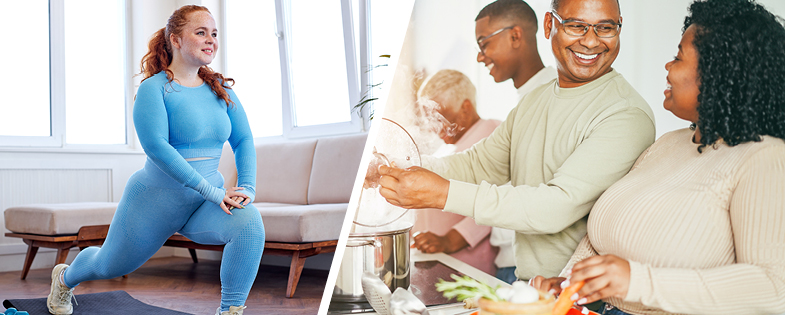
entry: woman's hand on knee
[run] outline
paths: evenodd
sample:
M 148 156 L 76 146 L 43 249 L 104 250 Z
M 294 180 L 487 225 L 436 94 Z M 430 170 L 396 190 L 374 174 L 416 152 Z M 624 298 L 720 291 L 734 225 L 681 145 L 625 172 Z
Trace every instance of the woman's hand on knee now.
M 233 214 L 229 211 L 235 208 L 242 208 L 250 202 L 248 196 L 239 191 L 245 189 L 241 187 L 233 187 L 226 190 L 225 196 L 220 206 L 224 212 L 230 215 Z

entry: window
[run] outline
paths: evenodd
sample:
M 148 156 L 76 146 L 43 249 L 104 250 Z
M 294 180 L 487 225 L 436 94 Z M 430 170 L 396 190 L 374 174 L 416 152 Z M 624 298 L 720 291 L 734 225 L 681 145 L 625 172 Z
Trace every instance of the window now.
M 0 93 L 5 97 L 0 106 L 0 136 L 43 137 L 50 137 L 49 72 L 49 28 L 48 5 L 47 1 L 10 1 L 3 4 L 5 12 L 14 12 L 14 14 L 5 14 L 6 25 L 13 26 L 24 26 L 24 31 L 12 31 L 6 32 L 6 43 L 18 49 L 5 49 L 0 52 L 4 66 L 4 72 L 11 75 L 0 76 Z
M 340 3 L 334 1 L 312 0 L 306 1 L 298 0 L 290 3 L 289 9 L 291 21 L 289 43 L 291 48 L 290 57 L 290 66 L 292 93 L 295 105 L 295 126 L 310 126 L 329 123 L 350 121 L 350 114 L 345 105 L 349 104 L 348 76 L 357 74 L 347 74 L 346 59 L 347 51 L 353 55 L 354 45 L 345 45 L 342 19 L 336 18 L 341 16 Z
M 65 94 L 66 116 L 65 126 L 66 144 L 126 144 L 126 115 L 125 92 L 127 79 L 125 61 L 125 1 L 87 0 L 66 0 L 64 4 L 65 56 Z
M 125 1 L 121 0 L 31 0 L 3 3 L 7 13 L 8 24 L 23 27 L 23 32 L 9 32 L 10 41 L 17 50 L 4 50 L 5 64 L 8 73 L 13 73 L 14 77 L 0 78 L 0 93 L 11 98 L 4 101 L 0 107 L 0 145 L 13 146 L 63 146 L 67 144 L 126 144 L 126 50 Z
M 251 122 L 252 132 L 255 137 L 280 136 L 283 130 L 282 121 L 281 65 L 279 56 L 278 35 L 275 25 L 276 21 L 275 2 L 271 1 L 239 1 L 228 0 L 226 4 L 226 30 L 222 32 L 226 36 L 227 47 L 224 51 L 229 70 L 226 75 L 236 80 L 233 87 Z
M 237 80 L 234 88 L 245 108 L 255 137 L 276 136 L 291 138 L 318 135 L 357 132 L 362 130 L 362 120 L 352 112 L 352 108 L 359 100 L 359 79 L 357 64 L 352 4 L 350 0 L 334 1 L 312 0 L 282 0 L 258 2 L 226 0 L 226 75 Z
M 374 1 L 366 0 L 365 7 L 366 15 L 369 20 L 367 46 L 368 53 L 363 59 L 363 92 L 366 99 L 378 99 L 369 104 L 367 109 L 371 115 L 378 110 L 382 113 L 391 85 L 391 74 L 395 74 L 395 65 L 391 64 L 392 56 L 396 59 L 400 57 L 406 32 L 409 22 L 414 0 L 384 1 Z

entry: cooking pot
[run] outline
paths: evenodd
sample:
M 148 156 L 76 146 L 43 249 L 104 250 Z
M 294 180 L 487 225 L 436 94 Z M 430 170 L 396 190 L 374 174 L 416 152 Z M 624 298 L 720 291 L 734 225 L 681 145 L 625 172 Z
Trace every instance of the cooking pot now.
M 406 222 L 399 222 L 382 231 L 357 231 L 349 234 L 346 247 L 340 269 L 337 275 L 336 284 L 333 292 L 332 301 L 358 303 L 368 301 L 363 293 L 361 280 L 363 272 L 369 272 L 379 277 L 393 293 L 398 286 L 408 290 L 410 283 L 410 231 L 413 224 Z

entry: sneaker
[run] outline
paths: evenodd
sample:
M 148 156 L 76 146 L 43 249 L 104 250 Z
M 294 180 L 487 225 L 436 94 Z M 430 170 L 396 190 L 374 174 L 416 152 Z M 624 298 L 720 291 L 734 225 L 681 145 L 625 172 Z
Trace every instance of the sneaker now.
M 220 312 L 220 306 L 216 311 L 216 315 L 243 315 L 243 310 L 247 307 L 245 306 L 238 306 L 240 307 L 234 306 L 230 306 L 230 307 L 229 311 Z
M 52 271 L 52 281 L 50 294 L 47 298 L 47 306 L 50 314 L 59 315 L 69 315 L 73 313 L 73 309 L 71 301 L 73 297 L 73 288 L 69 288 L 61 283 L 60 278 L 61 274 L 69 266 L 65 264 L 57 264 Z

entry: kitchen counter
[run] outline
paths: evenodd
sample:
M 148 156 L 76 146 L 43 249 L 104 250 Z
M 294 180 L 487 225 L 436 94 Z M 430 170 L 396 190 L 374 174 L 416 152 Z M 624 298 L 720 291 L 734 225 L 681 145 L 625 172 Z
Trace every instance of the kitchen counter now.
M 431 254 L 425 254 L 413 249 L 410 257 L 414 265 L 423 265 L 427 266 L 431 264 L 438 263 L 444 267 L 452 269 L 457 272 L 494 287 L 509 287 L 510 285 L 500 280 L 494 276 L 486 273 L 472 266 L 443 253 Z M 446 304 L 433 304 L 428 302 L 429 298 L 424 298 L 419 296 L 415 293 L 426 305 L 431 315 L 450 315 L 469 314 L 471 311 L 463 307 L 463 302 L 453 300 Z M 430 282 L 430 289 L 428 292 L 441 296 L 442 294 L 436 291 L 434 285 L 438 279 Z M 426 267 L 419 267 L 416 272 L 420 272 Z M 414 285 L 418 284 L 413 280 L 413 289 L 418 289 Z M 444 279 L 450 281 L 454 281 L 451 279 Z M 422 297 L 428 294 L 421 294 Z M 420 290 L 425 291 L 422 287 Z
M 448 277 L 452 274 L 465 275 L 494 287 L 509 287 L 510 285 L 498 279 L 463 262 L 443 253 L 431 254 L 425 254 L 413 248 L 410 253 L 411 269 L 411 284 L 409 290 L 427 306 L 431 315 L 453 315 L 470 314 L 470 310 L 463 308 L 462 301 L 450 300 L 443 297 L 441 293 L 436 291 L 434 284 L 441 278 L 450 281 L 454 281 Z M 365 311 L 357 310 L 353 312 L 328 312 L 328 314 L 378 314 L 372 311 Z

